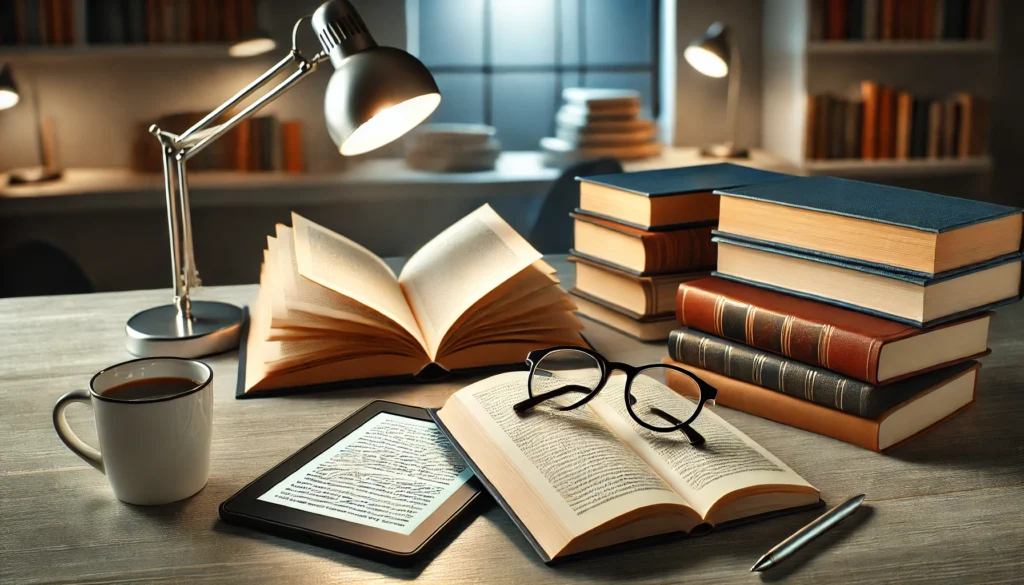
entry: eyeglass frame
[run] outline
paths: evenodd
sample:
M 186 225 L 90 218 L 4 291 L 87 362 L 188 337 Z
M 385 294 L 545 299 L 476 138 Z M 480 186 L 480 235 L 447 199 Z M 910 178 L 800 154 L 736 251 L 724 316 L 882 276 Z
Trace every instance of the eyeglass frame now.
M 572 346 L 556 346 L 550 348 L 534 350 L 527 355 L 526 363 L 529 367 L 527 382 L 529 398 L 513 405 L 513 410 L 521 416 L 531 409 L 550 399 L 574 392 L 586 392 L 586 396 L 574 403 L 567 406 L 554 406 L 555 410 L 566 411 L 575 409 L 588 403 L 603 390 L 614 371 L 619 370 L 627 376 L 624 385 L 624 398 L 628 412 L 636 423 L 653 432 L 666 433 L 681 431 L 686 435 L 691 445 L 699 446 L 705 443 L 705 438 L 690 425 L 698 417 L 707 401 L 714 405 L 719 390 L 695 374 L 675 365 L 661 363 L 636 366 L 620 362 L 613 362 L 591 349 Z M 652 412 L 674 425 L 670 428 L 658 428 L 644 421 L 633 411 L 633 404 L 637 399 L 629 393 L 633 382 L 644 370 L 664 368 L 687 376 L 697 384 L 700 394 L 697 406 L 691 416 L 686 421 L 680 421 L 674 416 L 658 408 L 652 408 Z M 535 395 L 531 386 L 538 365 L 544 357 L 554 352 L 562 350 L 578 351 L 595 359 L 601 369 L 602 377 L 599 383 L 592 389 L 573 384 Z

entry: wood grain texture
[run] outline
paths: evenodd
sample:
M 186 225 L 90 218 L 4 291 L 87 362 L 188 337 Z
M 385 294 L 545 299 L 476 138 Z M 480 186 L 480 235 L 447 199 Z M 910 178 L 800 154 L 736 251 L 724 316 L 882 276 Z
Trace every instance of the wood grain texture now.
M 199 494 L 179 504 L 151 508 L 126 505 L 114 500 L 104 477 L 73 456 L 57 439 L 49 419 L 53 404 L 63 392 L 83 387 L 97 370 L 130 357 L 124 349 L 123 323 L 133 312 L 167 300 L 167 290 L 76 296 L 0 300 L 0 576 L 4 583 L 103 582 L 391 583 L 414 579 L 437 583 L 680 582 L 725 583 L 771 581 L 818 583 L 1010 582 L 1024 580 L 1024 527 L 1018 519 L 1024 494 L 1024 398 L 1017 381 L 1024 358 L 1024 306 L 1000 309 L 993 321 L 990 358 L 985 358 L 979 384 L 978 405 L 922 438 L 882 455 L 721 407 L 717 411 L 816 485 L 830 504 L 860 492 L 868 493 L 869 507 L 781 567 L 759 577 L 746 571 L 759 555 L 814 516 L 812 512 L 688 540 L 682 540 L 553 568 L 544 567 L 506 516 L 496 506 L 488 509 L 426 565 L 401 569 L 224 525 L 217 517 L 218 503 L 369 400 L 380 398 L 436 407 L 471 378 L 430 385 L 390 386 L 311 395 L 238 401 L 234 397 L 236 357 L 233 353 L 207 360 L 215 371 L 215 422 L 210 484 Z M 662 343 L 643 344 L 587 320 L 587 338 L 610 359 L 638 364 L 656 362 L 666 353 Z M 202 298 L 246 304 L 255 297 L 256 286 L 204 288 Z M 88 441 L 96 440 L 88 408 L 72 406 L 68 412 L 71 425 Z M 567 288 L 573 285 L 572 267 L 561 257 L 548 259 L 558 268 Z

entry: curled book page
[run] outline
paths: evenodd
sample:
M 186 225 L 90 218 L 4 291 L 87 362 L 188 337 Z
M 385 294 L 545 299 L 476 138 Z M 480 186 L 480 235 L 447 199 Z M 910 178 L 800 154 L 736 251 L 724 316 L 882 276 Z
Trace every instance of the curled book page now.
M 422 331 L 431 359 L 436 358 L 437 350 L 446 333 L 467 310 L 483 297 L 541 258 L 541 254 L 532 247 L 488 205 L 484 205 L 447 229 L 425 245 L 411 257 L 403 269 L 399 280 Z

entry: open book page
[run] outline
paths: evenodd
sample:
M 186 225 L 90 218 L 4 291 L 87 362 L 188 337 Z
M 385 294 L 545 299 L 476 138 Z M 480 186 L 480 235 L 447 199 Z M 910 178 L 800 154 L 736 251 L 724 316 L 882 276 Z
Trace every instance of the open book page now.
M 403 269 L 399 280 L 422 332 L 431 360 L 436 358 L 438 348 L 445 335 L 462 314 L 487 294 L 541 258 L 541 254 L 534 249 L 486 204 L 447 229 L 425 245 L 411 257 Z
M 592 412 L 585 408 L 564 412 L 541 406 L 524 417 L 513 412 L 513 404 L 527 397 L 526 372 L 512 372 L 489 378 L 459 391 L 441 412 L 442 421 L 454 400 L 465 413 L 465 417 L 478 427 L 480 437 L 492 445 L 486 449 L 477 441 L 464 441 L 463 446 L 493 483 L 506 482 L 499 490 L 545 550 L 557 551 L 570 539 L 642 507 L 662 504 L 682 505 L 680 497 L 628 447 L 618 440 Z M 515 470 L 505 478 L 485 466 L 496 458 L 495 451 Z M 551 526 L 554 521 L 568 532 L 561 543 L 537 527 Z M 688 528 L 677 524 L 675 530 Z
M 299 275 L 378 311 L 402 327 L 422 343 L 423 337 L 398 282 L 390 268 L 385 262 L 365 248 L 348 239 L 293 213 L 292 217 L 295 251 Z
M 699 447 L 691 446 L 683 432 L 667 433 L 653 432 L 637 424 L 627 411 L 624 396 L 625 374 L 616 374 L 611 377 L 599 397 L 587 404 L 623 443 L 628 445 L 703 517 L 707 518 L 715 505 L 737 491 L 758 488 L 752 491 L 764 493 L 794 491 L 813 495 L 806 504 L 817 501 L 816 491 L 803 479 L 777 458 L 709 409 L 704 408 L 692 427 L 707 439 L 705 445 Z M 683 418 L 693 409 L 692 400 L 680 395 L 649 377 L 640 376 L 633 383 L 645 385 L 642 394 L 646 403 L 656 402 L 663 410 Z M 691 401 L 686 406 L 682 401 Z

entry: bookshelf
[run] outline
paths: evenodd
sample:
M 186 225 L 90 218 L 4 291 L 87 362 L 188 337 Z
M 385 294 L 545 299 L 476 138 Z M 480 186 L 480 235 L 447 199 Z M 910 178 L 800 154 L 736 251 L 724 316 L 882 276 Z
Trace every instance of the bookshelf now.
M 59 61 L 100 58 L 135 59 L 170 58 L 180 57 L 195 58 L 208 58 L 229 57 L 228 50 L 230 45 L 226 43 L 155 43 L 151 44 L 100 44 L 92 45 L 86 44 L 66 46 L 0 46 L 0 60 L 5 62 L 14 61 Z
M 957 192 L 986 189 L 993 164 L 990 156 L 865 160 L 848 158 L 807 160 L 805 144 L 808 128 L 808 95 L 828 94 L 849 100 L 860 99 L 860 81 L 871 79 L 930 99 L 946 99 L 959 92 L 968 92 L 991 100 L 995 82 L 995 66 L 999 51 L 999 40 L 993 24 L 998 22 L 999 0 L 983 0 L 987 20 L 985 37 L 978 39 L 923 39 L 877 40 L 823 39 L 814 29 L 822 17 L 817 12 L 828 0 L 765 0 L 763 19 L 763 96 L 762 143 L 767 152 L 797 164 L 805 174 L 824 174 L 882 182 L 903 182 L 941 177 L 967 181 L 950 188 Z

